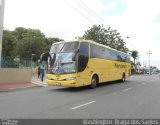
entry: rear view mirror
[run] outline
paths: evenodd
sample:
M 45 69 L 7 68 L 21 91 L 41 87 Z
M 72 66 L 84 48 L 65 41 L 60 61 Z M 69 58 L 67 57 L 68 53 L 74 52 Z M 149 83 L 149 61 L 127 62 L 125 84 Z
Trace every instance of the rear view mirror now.
M 42 61 L 47 61 L 48 59 L 49 53 L 48 52 L 46 53 L 42 53 L 40 57 L 40 61 L 42 64 Z

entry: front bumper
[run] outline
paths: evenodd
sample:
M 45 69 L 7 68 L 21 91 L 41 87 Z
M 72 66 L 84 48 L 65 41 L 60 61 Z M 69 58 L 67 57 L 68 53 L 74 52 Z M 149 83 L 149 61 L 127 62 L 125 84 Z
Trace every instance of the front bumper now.
M 50 86 L 58 86 L 71 87 L 78 87 L 76 83 L 76 80 L 67 80 L 63 81 L 51 80 L 47 80 L 47 84 Z

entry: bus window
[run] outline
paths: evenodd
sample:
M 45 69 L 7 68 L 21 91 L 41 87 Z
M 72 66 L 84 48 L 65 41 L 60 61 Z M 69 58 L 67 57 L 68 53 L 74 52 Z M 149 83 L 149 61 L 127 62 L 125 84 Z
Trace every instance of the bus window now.
M 71 52 L 78 49 L 79 42 L 66 42 L 68 43 L 63 44 L 65 43 L 56 44 L 52 45 L 50 52 L 50 53 L 54 53 L 65 52 Z
M 86 67 L 88 63 L 89 51 L 89 44 L 84 42 L 83 41 L 80 45 L 79 51 L 78 62 L 78 72 L 82 72 Z
M 89 44 L 84 42 L 83 41 L 80 45 L 79 52 L 81 55 L 84 55 L 88 57 L 89 55 Z
M 90 51 L 90 57 L 93 58 L 97 58 L 106 59 L 106 52 L 105 48 L 95 45 L 91 44 Z
M 56 53 L 60 52 L 62 48 L 64 45 L 64 43 L 62 43 L 58 44 L 52 45 L 50 52 L 51 53 Z
M 117 61 L 117 56 L 116 51 L 112 50 L 110 50 L 111 58 L 111 60 Z

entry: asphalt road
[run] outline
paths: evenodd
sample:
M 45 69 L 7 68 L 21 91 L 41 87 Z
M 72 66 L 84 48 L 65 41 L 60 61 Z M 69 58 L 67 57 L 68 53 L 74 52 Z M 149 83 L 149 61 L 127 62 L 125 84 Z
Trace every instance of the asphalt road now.
M 9 92 L 0 92 L 0 118 L 41 118 L 50 118 L 54 119 L 70 118 L 114 118 L 160 118 L 160 75 L 153 75 L 151 76 L 147 75 L 145 76 L 133 76 L 127 79 L 125 83 L 115 82 L 106 83 L 100 86 L 95 89 L 90 89 L 86 87 L 80 88 L 75 88 L 53 87 L 41 87 L 25 89 L 17 90 Z

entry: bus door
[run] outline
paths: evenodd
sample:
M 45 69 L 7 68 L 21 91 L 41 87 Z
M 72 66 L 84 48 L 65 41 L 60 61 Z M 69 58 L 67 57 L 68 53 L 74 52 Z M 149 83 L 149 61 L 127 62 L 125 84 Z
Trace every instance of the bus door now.
M 77 72 L 78 72 L 77 75 L 77 81 L 79 82 L 80 86 L 86 85 L 90 84 L 90 78 L 89 80 L 90 75 L 89 77 L 90 73 L 90 69 L 88 65 L 89 59 L 89 43 L 83 42 L 80 43 L 80 44 L 78 56 L 78 64 L 77 69 L 78 67 Z

